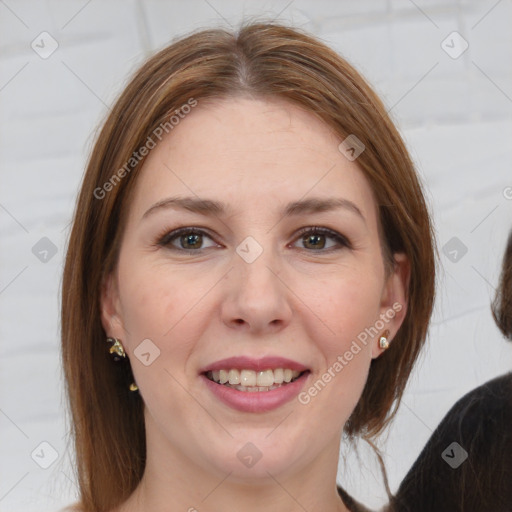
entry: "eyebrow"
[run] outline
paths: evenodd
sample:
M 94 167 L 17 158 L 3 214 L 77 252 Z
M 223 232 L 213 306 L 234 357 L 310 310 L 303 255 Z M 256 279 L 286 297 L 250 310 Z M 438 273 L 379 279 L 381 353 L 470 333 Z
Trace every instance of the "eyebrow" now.
M 146 218 L 157 211 L 168 209 L 181 209 L 204 215 L 209 215 L 218 216 L 225 215 L 231 211 L 222 203 L 217 201 L 204 198 L 192 197 L 176 197 L 167 198 L 159 201 L 153 205 L 143 214 L 142 219 Z M 282 216 L 294 216 L 304 214 L 318 213 L 340 209 L 345 209 L 354 213 L 358 216 L 366 223 L 366 219 L 357 205 L 351 201 L 343 198 L 309 198 L 288 203 L 282 211 Z

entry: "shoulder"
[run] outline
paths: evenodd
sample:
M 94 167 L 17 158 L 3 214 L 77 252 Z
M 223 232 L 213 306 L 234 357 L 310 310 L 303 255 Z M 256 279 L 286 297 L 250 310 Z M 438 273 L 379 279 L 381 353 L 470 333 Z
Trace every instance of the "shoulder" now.
M 445 416 L 434 432 L 402 482 L 395 497 L 395 510 L 433 511 L 448 510 L 465 510 L 461 504 L 473 503 L 472 510 L 491 511 L 511 510 L 512 496 L 512 488 L 510 484 L 512 477 L 512 460 L 508 455 L 512 450 L 512 372 L 489 381 L 471 391 L 458 400 Z
M 504 402 L 509 405 L 510 405 L 512 386 L 512 372 L 509 372 L 486 382 L 468 393 L 461 398 L 458 403 L 473 399 L 486 400 L 491 400 L 498 403 Z
M 422 455 L 430 453 L 437 458 L 452 441 L 456 441 L 464 447 L 481 448 L 484 453 L 492 439 L 494 446 L 510 447 L 512 440 L 512 435 L 506 435 L 512 422 L 512 373 L 508 373 L 487 382 L 471 391 L 458 400 L 446 414 L 434 432 L 424 449 Z
M 512 372 L 491 380 L 476 388 L 459 399 L 446 415 L 440 426 L 450 427 L 456 427 L 462 434 L 473 435 L 475 434 L 474 428 L 476 423 L 490 429 L 502 427 L 504 423 L 509 423 L 512 418 Z

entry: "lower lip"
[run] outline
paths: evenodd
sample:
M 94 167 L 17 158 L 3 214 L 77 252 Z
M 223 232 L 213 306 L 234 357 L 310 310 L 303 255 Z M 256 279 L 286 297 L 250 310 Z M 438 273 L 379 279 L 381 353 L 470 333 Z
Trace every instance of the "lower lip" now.
M 262 412 L 266 412 L 277 408 L 296 397 L 304 386 L 310 372 L 306 371 L 298 378 L 294 381 L 269 391 L 246 392 L 216 383 L 206 377 L 204 374 L 199 375 L 213 394 L 224 403 L 234 409 L 245 412 L 251 412 L 255 413 Z

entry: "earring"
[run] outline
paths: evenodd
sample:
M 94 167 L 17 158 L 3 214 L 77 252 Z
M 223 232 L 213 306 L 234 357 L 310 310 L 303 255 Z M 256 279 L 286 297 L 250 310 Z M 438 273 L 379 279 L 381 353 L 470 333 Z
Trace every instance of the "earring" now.
M 389 330 L 386 330 L 381 336 L 379 340 L 379 347 L 384 350 L 387 350 L 389 347 L 389 343 L 387 337 L 388 337 L 390 333 Z
M 116 354 L 118 355 L 114 355 L 114 360 L 117 361 L 121 360 L 121 358 L 126 358 L 126 354 L 120 340 L 113 338 L 107 337 L 106 341 L 113 344 L 110 349 L 109 352 L 111 354 Z
M 114 361 L 118 362 L 124 359 L 127 359 L 126 353 L 122 344 L 119 339 L 107 337 L 106 341 L 112 344 L 109 350 L 109 354 L 114 354 Z M 138 386 L 133 382 L 129 387 L 130 392 L 135 392 L 139 390 Z

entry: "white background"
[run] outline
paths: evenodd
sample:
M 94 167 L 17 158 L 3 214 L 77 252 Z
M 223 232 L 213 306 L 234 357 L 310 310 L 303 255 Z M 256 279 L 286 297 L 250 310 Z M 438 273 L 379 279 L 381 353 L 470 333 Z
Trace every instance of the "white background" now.
M 412 376 L 401 409 L 382 448 L 393 491 L 436 426 L 455 400 L 472 388 L 512 368 L 512 347 L 506 343 L 493 323 L 489 306 L 496 285 L 507 234 L 512 222 L 512 1 L 391 1 L 242 1 L 217 0 L 161 1 L 40 1 L 4 0 L 0 2 L 0 409 L 0 511 L 54 511 L 73 501 L 75 491 L 66 442 L 65 413 L 59 355 L 59 295 L 64 252 L 72 211 L 94 132 L 131 72 L 152 52 L 194 28 L 236 25 L 247 14 L 279 19 L 307 29 L 336 49 L 364 74 L 383 99 L 403 135 L 427 188 L 428 200 L 433 211 L 440 250 L 440 265 L 437 302 L 427 348 Z M 348 456 L 348 472 L 340 462 L 339 480 L 356 497 L 376 509 L 383 504 L 384 491 L 375 458 L 362 446 L 359 462 L 354 454 Z M 454 60 L 443 50 L 442 42 L 455 30 L 470 44 L 463 54 Z M 30 457 L 42 441 L 56 449 L 57 460 L 45 470 Z M 42 237 L 48 237 L 58 250 L 45 264 L 31 250 Z M 451 261 L 441 249 L 455 236 L 468 250 L 458 261 Z M 45 38 L 45 49 L 51 48 L 48 36 L 39 36 L 46 30 L 58 44 L 57 50 L 44 60 L 30 47 Z M 51 462 L 51 448 L 38 447 L 39 462 Z M 459 48 L 453 35 L 443 44 Z

